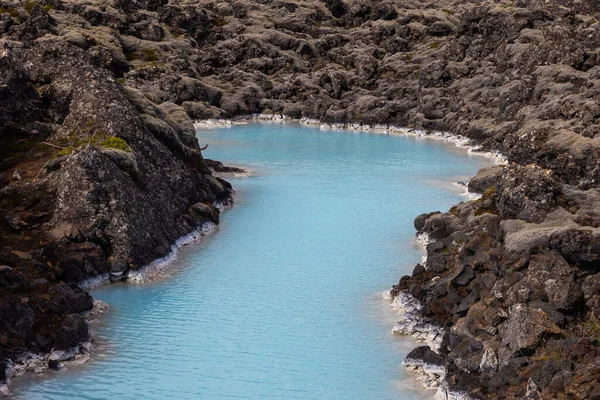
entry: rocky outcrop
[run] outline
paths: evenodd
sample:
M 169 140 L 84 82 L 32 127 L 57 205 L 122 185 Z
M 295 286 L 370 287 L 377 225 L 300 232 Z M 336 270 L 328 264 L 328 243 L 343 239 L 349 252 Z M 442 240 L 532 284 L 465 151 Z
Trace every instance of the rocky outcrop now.
M 594 214 L 596 206 L 589 196 L 596 197 L 596 190 L 580 191 L 560 182 L 551 172 L 532 165 L 526 166 L 511 165 L 482 170 L 470 183 L 471 190 L 486 188 L 481 199 L 456 206 L 446 213 L 433 213 L 417 217 L 415 226 L 436 240 L 427 246 L 427 261 L 425 266 L 418 265 L 411 277 L 405 277 L 392 289 L 392 295 L 405 296 L 407 292 L 416 298 L 422 319 L 436 321 L 444 327 L 442 346 L 436 351 L 444 359 L 444 371 L 437 383 L 445 393 L 459 393 L 475 398 L 594 398 L 597 380 L 591 367 L 600 361 L 597 345 L 599 307 L 589 283 L 597 279 L 596 228 L 581 224 L 582 216 Z
M 213 172 L 227 174 L 243 174 L 248 173 L 243 168 L 236 167 L 225 165 L 221 162 L 209 159 L 205 159 L 206 164 Z
M 0 9 L 3 19 L 10 15 L 11 27 L 0 34 L 0 145 L 2 156 L 0 195 L 0 366 L 3 381 L 28 369 L 58 368 L 61 362 L 76 357 L 91 336 L 85 314 L 92 310 L 93 299 L 77 285 L 79 281 L 99 275 L 110 276 L 114 281 L 126 278 L 129 273 L 170 252 L 175 241 L 206 223 L 219 223 L 219 204 L 231 202 L 231 185 L 213 175 L 204 162 L 191 119 L 181 106 L 168 101 L 158 104 L 148 100 L 137 88 L 118 82 L 123 70 L 129 68 L 122 46 L 109 27 L 94 29 L 85 18 L 93 18 L 94 23 L 119 23 L 118 19 L 102 19 L 100 10 L 61 3 L 20 5 L 3 2 Z M 83 15 L 78 18 L 69 7 L 76 7 Z
M 397 324 L 398 332 L 411 330 L 424 337 L 435 331 L 435 350 L 444 360 L 443 380 L 449 393 L 466 393 L 475 398 L 597 397 L 596 321 L 600 296 L 597 292 L 599 147 L 598 72 L 598 5 L 592 1 L 548 0 L 450 1 L 278 0 L 260 1 L 166 0 L 106 1 L 43 0 L 32 2 L 1 0 L 0 13 L 0 260 L 6 321 L 0 339 L 1 360 L 25 350 L 41 351 L 54 345 L 55 334 L 68 319 L 55 308 L 35 307 L 37 297 L 55 301 L 68 292 L 50 296 L 49 289 L 64 282 L 77 297 L 82 293 L 73 282 L 97 274 L 112 274 L 114 280 L 167 252 L 175 239 L 203 222 L 218 220 L 212 203 L 228 199 L 229 185 L 211 174 L 195 140 L 192 119 L 223 118 L 259 113 L 317 120 L 327 123 L 383 124 L 465 135 L 483 150 L 502 151 L 510 165 L 482 171 L 469 185 L 484 196 L 448 211 L 421 216 L 414 222 L 417 230 L 428 233 L 427 260 L 391 291 L 411 312 L 411 319 Z

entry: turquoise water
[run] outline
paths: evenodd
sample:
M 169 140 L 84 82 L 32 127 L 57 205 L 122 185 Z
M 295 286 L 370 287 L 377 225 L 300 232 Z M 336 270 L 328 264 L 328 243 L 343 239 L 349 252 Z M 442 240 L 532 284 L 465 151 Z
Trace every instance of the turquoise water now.
M 446 209 L 462 199 L 452 181 L 469 179 L 486 161 L 435 141 L 405 137 L 323 130 L 297 125 L 252 124 L 201 131 L 198 136 L 201 144 L 211 144 L 204 156 L 246 166 L 255 173 L 252 177 L 231 179 L 238 197 L 236 206 L 223 214 L 221 227 L 201 242 L 183 248 L 166 277 L 142 285 L 110 285 L 94 291 L 94 296 L 111 304 L 110 310 L 96 330 L 105 342 L 93 360 L 79 368 L 72 368 L 17 384 L 14 392 L 23 399 L 418 399 L 427 397 L 403 370 L 400 362 L 415 343 L 409 338 L 393 337 L 390 332 L 395 317 L 381 294 L 419 261 L 422 254 L 414 242 L 413 218 L 421 212 Z

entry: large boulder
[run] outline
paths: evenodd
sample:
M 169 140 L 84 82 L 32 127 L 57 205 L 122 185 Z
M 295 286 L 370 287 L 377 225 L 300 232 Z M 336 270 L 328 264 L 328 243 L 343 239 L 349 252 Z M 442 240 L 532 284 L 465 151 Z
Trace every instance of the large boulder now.
M 544 311 L 531 307 L 526 304 L 519 303 L 510 307 L 508 319 L 499 326 L 502 339 L 502 346 L 499 353 L 500 366 L 508 365 L 512 357 L 521 357 L 531 354 L 542 341 L 548 338 L 555 337 L 563 333 L 562 329 L 556 325 Z

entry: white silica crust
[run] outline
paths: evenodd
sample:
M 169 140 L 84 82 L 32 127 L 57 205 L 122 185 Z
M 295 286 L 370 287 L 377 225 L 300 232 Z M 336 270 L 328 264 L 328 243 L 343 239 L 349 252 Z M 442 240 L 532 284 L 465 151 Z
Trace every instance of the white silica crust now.
M 429 237 L 428 233 L 424 232 L 418 232 L 416 236 L 416 242 L 422 247 L 423 253 L 421 260 L 421 264 L 425 267 L 426 267 L 427 261 L 427 253 L 426 248 L 429 243 L 431 243 L 431 239 Z
M 424 322 L 420 312 L 422 307 L 419 301 L 409 293 L 401 292 L 392 300 L 391 307 L 396 311 L 399 317 L 399 321 L 395 323 L 391 333 L 397 334 L 410 335 L 423 342 L 429 346 L 432 350 L 437 351 L 440 349 L 444 333 L 443 329 L 439 326 L 428 322 Z
M 178 239 L 171 249 L 171 252 L 166 256 L 156 260 L 137 270 L 132 270 L 127 273 L 127 281 L 134 283 L 143 283 L 153 278 L 164 274 L 166 270 L 170 267 L 177 256 L 177 251 L 181 248 L 190 244 L 198 242 L 205 236 L 216 230 L 217 225 L 211 222 L 206 222 L 194 231 Z
M 319 127 L 322 130 L 346 130 L 386 134 L 395 134 L 441 140 L 451 143 L 460 148 L 466 149 L 469 154 L 481 156 L 494 159 L 495 165 L 505 165 L 509 162 L 499 151 L 488 152 L 480 151 L 481 147 L 473 144 L 471 140 L 461 135 L 456 135 L 445 132 L 435 131 L 427 131 L 393 125 L 383 124 L 343 123 L 325 123 L 315 119 L 303 118 L 297 119 L 281 114 L 253 114 L 246 116 L 239 116 L 232 119 L 215 119 L 199 120 L 194 122 L 195 128 L 220 128 L 230 126 L 237 124 L 244 124 L 252 121 L 269 122 L 298 122 L 302 124 Z
M 479 151 L 480 146 L 473 145 L 471 140 L 461 135 L 456 135 L 445 132 L 435 131 L 427 131 L 391 125 L 379 124 L 371 125 L 367 124 L 347 123 L 322 123 L 316 120 L 306 119 L 301 119 L 300 122 L 309 125 L 317 125 L 324 130 L 348 130 L 386 134 L 396 134 L 442 140 L 453 144 L 457 147 L 467 149 L 468 153 L 470 154 L 493 158 L 497 165 L 503 165 L 507 164 L 507 159 L 498 152 L 487 152 Z
M 481 198 L 482 196 L 481 194 L 472 192 L 469 191 L 468 185 L 461 182 L 454 182 L 453 184 L 458 187 L 464 190 L 464 192 L 460 194 L 460 195 L 464 197 L 468 200 L 477 200 Z
M 225 126 L 230 126 L 234 124 L 233 120 L 227 119 L 208 119 L 206 120 L 198 121 L 194 123 L 195 128 L 196 127 L 209 128 L 221 128 Z
M 449 389 L 447 382 L 445 380 L 445 370 L 443 367 L 436 365 L 424 363 L 420 360 L 416 360 L 406 359 L 404 363 L 407 369 L 408 370 L 415 375 L 415 379 L 421 383 L 426 389 L 435 389 L 436 391 L 433 397 L 438 400 L 470 400 L 470 397 L 465 393 L 456 391 Z
M 10 378 L 23 375 L 27 372 L 41 372 L 47 369 L 50 361 L 55 361 L 59 363 L 60 368 L 82 364 L 89 360 L 94 349 L 92 341 L 81 343 L 77 346 L 70 349 L 53 351 L 44 354 L 24 353 L 18 358 L 8 361 L 7 369 L 8 385 L 10 382 Z M 127 282 L 142 283 L 164 274 L 176 258 L 178 250 L 183 247 L 199 241 L 205 236 L 216 230 L 217 225 L 210 221 L 201 225 L 190 233 L 178 239 L 173 245 L 169 254 L 146 265 L 138 270 L 127 272 Z M 109 273 L 97 275 L 81 281 L 77 283 L 83 290 L 88 290 L 102 286 L 111 282 Z M 100 322 L 94 317 L 105 312 L 110 308 L 108 304 L 100 300 L 94 300 L 93 309 L 85 313 L 89 326 Z M 216 202 L 212 205 L 222 211 L 233 204 L 232 199 L 224 202 Z M 10 392 L 7 385 L 0 385 L 0 395 Z M 90 329 L 90 335 L 93 339 L 95 335 L 94 331 Z
M 391 306 L 396 311 L 399 318 L 392 329 L 392 333 L 412 336 L 430 347 L 434 351 L 438 353 L 441 347 L 444 334 L 443 327 L 423 320 L 421 312 L 422 305 L 415 297 L 408 293 L 400 292 L 394 299 L 387 290 L 382 296 L 386 299 L 391 300 Z M 426 363 L 421 360 L 407 358 L 403 362 L 406 368 L 414 374 L 416 379 L 426 388 L 436 390 L 434 398 L 442 400 L 470 400 L 469 396 L 464 393 L 450 390 L 445 379 L 445 368 L 442 366 Z M 427 257 L 426 246 L 432 241 L 427 233 L 422 232 L 417 234 L 416 241 L 423 248 L 422 265 L 426 266 Z
M 46 353 L 36 354 L 29 352 L 23 353 L 18 358 L 8 360 L 6 372 L 7 376 L 7 381 L 5 385 L 0 385 L 0 395 L 7 396 L 10 392 L 9 387 L 11 378 L 21 376 L 29 372 L 39 373 L 49 369 L 49 362 L 57 362 L 60 369 L 83 364 L 89 360 L 94 349 L 93 342 L 95 338 L 95 332 L 90 329 L 90 341 L 79 343 L 79 345 L 65 350 L 52 350 Z M 83 314 L 88 322 L 93 323 L 94 317 L 104 313 L 108 310 L 109 306 L 105 302 L 98 300 L 94 300 L 93 309 Z
M 48 363 L 51 361 L 58 361 L 61 367 L 67 367 L 84 363 L 89 360 L 92 351 L 94 347 L 92 342 L 84 342 L 72 348 L 65 350 L 55 350 L 47 353 L 39 354 L 35 354 L 30 352 L 24 353 L 19 357 L 14 359 L 8 360 L 7 365 L 7 375 L 8 379 L 20 376 L 28 372 L 34 372 L 38 373 L 48 369 Z
M 103 274 L 100 274 L 81 281 L 78 284 L 82 289 L 86 290 L 90 290 L 104 285 L 110 282 L 110 275 L 107 273 Z
M 444 384 L 445 370 L 435 365 L 423 363 L 417 360 L 405 360 L 405 367 L 414 374 L 416 379 L 425 387 L 429 389 L 439 389 Z
M 176 258 L 179 249 L 192 243 L 199 242 L 205 236 L 213 232 L 218 226 L 210 221 L 201 225 L 188 234 L 181 237 L 171 246 L 171 251 L 165 256 L 155 260 L 137 270 L 133 270 L 126 272 L 127 281 L 137 283 L 141 283 L 153 278 L 164 274 Z M 78 284 L 83 290 L 88 290 L 102 286 L 111 282 L 109 273 L 97 275 L 78 282 Z M 233 205 L 233 200 L 226 200 L 228 201 L 214 202 L 213 206 L 221 211 Z M 117 276 L 113 273 L 113 277 Z
M 422 304 L 409 293 L 401 292 L 393 299 L 389 291 L 383 293 L 385 299 L 391 300 L 391 306 L 397 313 L 399 319 L 391 330 L 393 334 L 409 335 L 429 346 L 434 351 L 438 353 L 441 347 L 444 334 L 443 327 L 423 320 L 421 312 Z M 406 368 L 414 374 L 416 379 L 425 387 L 429 389 L 436 389 L 435 399 L 446 400 L 469 400 L 469 396 L 464 393 L 450 390 L 445 380 L 445 367 L 426 363 L 421 360 L 415 360 L 407 358 L 403 361 Z M 418 234 L 417 241 L 425 247 L 431 241 L 426 233 Z M 423 265 L 427 259 L 425 253 Z
M 176 258 L 177 250 L 189 244 L 200 241 L 202 237 L 210 233 L 215 230 L 217 226 L 211 222 L 207 222 L 188 234 L 178 239 L 172 247 L 169 254 L 146 265 L 137 270 L 133 270 L 126 273 L 128 281 L 138 283 L 144 282 L 152 278 L 163 274 Z M 106 273 L 97 275 L 81 281 L 77 283 L 83 290 L 90 290 L 111 283 L 110 274 Z M 218 204 L 214 206 L 222 211 L 228 205 L 226 205 Z

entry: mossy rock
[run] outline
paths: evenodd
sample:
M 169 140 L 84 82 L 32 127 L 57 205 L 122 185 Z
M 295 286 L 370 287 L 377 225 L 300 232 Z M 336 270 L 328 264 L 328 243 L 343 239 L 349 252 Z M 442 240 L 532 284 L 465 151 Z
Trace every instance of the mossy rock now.
M 127 143 L 123 139 L 113 136 L 111 136 L 106 138 L 99 143 L 100 146 L 106 148 L 110 148 L 120 150 L 127 152 L 131 152 L 131 149 Z
M 0 14 L 9 14 L 14 18 L 18 18 L 20 15 L 18 11 L 14 8 L 0 8 Z
M 77 140 L 72 144 L 65 147 L 55 154 L 54 157 L 59 157 L 71 154 L 73 150 L 82 146 L 89 143 L 97 147 L 120 150 L 126 152 L 130 152 L 132 151 L 126 141 L 118 137 L 103 134 L 94 136 L 89 136 Z

